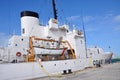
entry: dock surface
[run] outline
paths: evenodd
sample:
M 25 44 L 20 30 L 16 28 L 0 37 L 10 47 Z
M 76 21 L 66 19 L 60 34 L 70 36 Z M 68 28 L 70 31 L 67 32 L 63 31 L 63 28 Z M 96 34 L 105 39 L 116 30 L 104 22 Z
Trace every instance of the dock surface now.
M 36 78 L 31 80 L 120 80 L 120 63 L 112 63 L 114 64 L 103 65 L 102 67 L 98 68 L 89 68 L 82 71 L 74 72 L 74 73 L 61 76 L 57 77 L 53 76 L 55 77 L 50 77 Z

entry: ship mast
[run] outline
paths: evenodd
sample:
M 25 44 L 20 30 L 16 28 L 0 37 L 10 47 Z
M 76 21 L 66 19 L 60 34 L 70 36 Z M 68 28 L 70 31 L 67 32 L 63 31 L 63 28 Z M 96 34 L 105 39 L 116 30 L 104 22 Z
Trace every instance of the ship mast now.
M 84 35 L 85 45 L 86 54 L 86 58 L 88 58 L 87 50 L 86 37 L 86 33 L 84 25 L 83 12 L 82 14 L 82 22 Z
M 58 20 L 57 19 L 57 12 L 56 7 L 55 0 L 52 0 L 53 9 L 54 15 L 54 19 Z

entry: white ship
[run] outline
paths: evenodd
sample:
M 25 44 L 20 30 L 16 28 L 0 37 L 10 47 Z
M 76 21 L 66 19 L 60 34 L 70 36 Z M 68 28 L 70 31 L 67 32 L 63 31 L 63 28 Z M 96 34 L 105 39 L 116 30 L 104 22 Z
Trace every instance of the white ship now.
M 111 63 L 111 59 L 113 55 L 113 53 L 111 52 L 104 52 L 101 48 L 97 47 L 90 47 L 92 48 L 87 48 L 87 52 L 89 59 L 91 57 L 93 61 L 93 65 L 100 64 L 107 64 Z
M 87 67 L 92 67 L 97 65 L 109 63 L 113 53 L 109 52 L 105 53 L 102 49 L 97 47 L 93 48 L 86 48 L 85 44 L 85 40 L 83 32 L 73 29 L 75 30 L 70 31 L 69 29 L 69 25 L 63 25 L 59 26 L 57 18 L 54 0 L 52 0 L 53 2 L 54 18 L 49 19 L 48 25 L 44 26 L 39 22 L 39 17 L 38 13 L 31 11 L 25 11 L 21 12 L 21 36 L 14 35 L 9 39 L 9 43 L 8 47 L 1 47 L 0 50 L 0 79 L 3 80 L 7 80 L 30 79 L 38 77 L 51 76 L 59 76 L 64 74 L 68 74 L 73 72 L 85 69 Z

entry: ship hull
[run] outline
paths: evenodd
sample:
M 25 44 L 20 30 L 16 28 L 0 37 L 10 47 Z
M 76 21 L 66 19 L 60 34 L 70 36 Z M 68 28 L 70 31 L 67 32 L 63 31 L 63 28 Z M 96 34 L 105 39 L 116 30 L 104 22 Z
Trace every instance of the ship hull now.
M 111 58 L 112 60 L 113 53 L 105 53 L 107 54 L 103 54 L 102 56 L 105 61 L 104 60 L 105 65 L 106 63 L 110 64 L 111 62 Z
M 110 53 L 106 53 L 92 56 L 93 64 L 95 66 L 98 64 L 102 64 L 100 65 L 105 64 L 110 64 L 111 62 L 111 61 L 113 54 L 112 52 L 108 52 Z
M 71 60 L 66 60 L 54 61 L 38 62 L 22 63 L 12 63 L 0 64 L 0 70 L 1 68 L 0 74 L 1 74 L 0 76 L 1 80 L 5 80 L 7 79 L 12 80 L 16 79 L 14 80 L 18 79 L 16 80 L 21 79 L 30 79 L 39 77 L 50 76 L 60 76 L 61 74 L 65 74 L 80 70 L 82 70 L 86 67 L 88 67 L 92 65 L 93 64 L 88 63 L 91 61 L 87 61 L 90 59 L 73 59 Z

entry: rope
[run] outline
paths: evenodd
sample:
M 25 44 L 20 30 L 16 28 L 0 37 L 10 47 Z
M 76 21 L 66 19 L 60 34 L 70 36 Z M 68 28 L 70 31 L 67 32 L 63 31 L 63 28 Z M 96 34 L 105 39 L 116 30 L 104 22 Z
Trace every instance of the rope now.
M 60 77 L 62 76 L 61 73 L 59 73 L 53 74 L 47 71 L 40 62 L 41 61 L 37 61 L 39 65 L 41 70 L 46 74 L 49 76 L 47 77 L 53 77 L 51 76 Z

